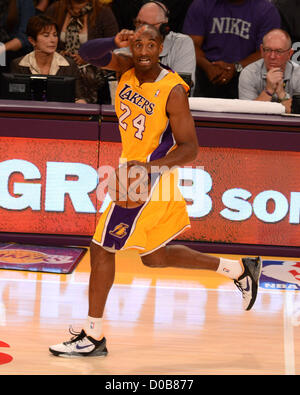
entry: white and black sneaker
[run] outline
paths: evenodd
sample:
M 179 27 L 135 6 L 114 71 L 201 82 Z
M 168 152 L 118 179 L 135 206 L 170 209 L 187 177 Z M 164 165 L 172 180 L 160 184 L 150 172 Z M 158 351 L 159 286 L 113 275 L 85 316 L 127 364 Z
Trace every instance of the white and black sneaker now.
M 243 302 L 243 306 L 245 310 L 250 310 L 254 304 L 257 296 L 260 274 L 261 276 L 262 263 L 260 257 L 254 258 L 242 258 L 242 262 L 244 266 L 244 273 L 236 280 L 234 282 L 238 289 L 242 292 Z
M 83 329 L 80 333 L 73 332 L 70 328 L 69 330 L 73 337 L 70 341 L 64 342 L 56 345 L 50 346 L 49 351 L 56 356 L 67 357 L 78 357 L 85 356 L 83 357 L 92 356 L 105 356 L 109 353 L 106 347 L 106 339 L 104 338 L 98 341 L 89 336 L 88 337 Z

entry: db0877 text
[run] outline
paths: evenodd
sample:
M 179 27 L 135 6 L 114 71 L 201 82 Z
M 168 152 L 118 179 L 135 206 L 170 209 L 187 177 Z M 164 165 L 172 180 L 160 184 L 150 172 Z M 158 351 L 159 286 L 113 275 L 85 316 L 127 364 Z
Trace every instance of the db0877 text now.
M 152 379 L 149 382 L 149 389 L 152 390 L 189 390 L 191 389 L 193 384 L 193 380 L 186 380 L 182 379 L 180 380 L 162 379 L 158 380 Z

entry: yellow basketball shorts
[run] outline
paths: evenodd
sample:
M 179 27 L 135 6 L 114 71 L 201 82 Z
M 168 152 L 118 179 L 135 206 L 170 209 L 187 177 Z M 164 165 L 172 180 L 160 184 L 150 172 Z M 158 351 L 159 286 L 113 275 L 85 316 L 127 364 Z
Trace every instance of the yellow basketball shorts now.
M 173 172 L 165 173 L 158 178 L 147 201 L 143 205 L 133 208 L 124 208 L 111 202 L 105 211 L 101 216 L 96 228 L 93 238 L 93 242 L 112 252 L 129 249 L 137 249 L 141 255 L 147 255 L 162 247 L 190 226 L 186 205 L 177 185 L 177 171 Z

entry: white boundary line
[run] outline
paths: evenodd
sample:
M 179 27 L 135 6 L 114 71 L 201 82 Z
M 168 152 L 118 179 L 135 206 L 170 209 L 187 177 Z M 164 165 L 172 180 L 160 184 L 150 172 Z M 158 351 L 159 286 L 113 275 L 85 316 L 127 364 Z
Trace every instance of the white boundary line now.
M 295 375 L 295 361 L 294 338 L 294 330 L 293 319 L 294 305 L 294 301 L 295 291 L 290 291 L 285 293 L 284 298 L 283 318 L 284 324 L 283 322 L 284 330 L 284 351 L 285 373 L 287 375 Z
M 142 283 L 140 284 L 135 283 L 127 284 L 122 284 L 114 283 L 112 287 L 128 287 L 141 288 L 145 287 L 149 288 L 170 289 L 182 289 L 199 291 L 224 292 L 239 292 L 233 284 L 231 288 L 223 288 L 221 285 L 221 288 L 208 288 L 203 284 L 199 283 L 199 286 L 192 287 L 182 286 L 176 286 L 176 280 L 172 279 L 166 279 L 162 278 L 160 281 L 174 282 L 174 285 L 167 286 L 157 285 L 146 285 Z M 55 284 L 60 283 L 64 284 L 81 285 L 88 285 L 90 281 L 78 281 L 74 280 L 75 273 L 71 273 L 69 281 L 54 280 L 36 279 L 24 279 L 0 278 L 0 282 L 6 281 L 7 282 L 29 282 L 33 283 L 36 282 L 51 283 Z M 259 294 L 267 294 L 284 295 L 288 293 L 293 293 L 294 296 L 295 291 L 293 290 L 269 289 L 259 288 Z M 147 280 L 146 276 L 145 278 L 136 278 L 136 280 Z M 187 282 L 192 281 L 196 282 L 194 280 L 187 280 Z M 46 274 L 53 275 L 50 273 L 44 273 Z M 227 283 L 230 284 L 230 282 Z

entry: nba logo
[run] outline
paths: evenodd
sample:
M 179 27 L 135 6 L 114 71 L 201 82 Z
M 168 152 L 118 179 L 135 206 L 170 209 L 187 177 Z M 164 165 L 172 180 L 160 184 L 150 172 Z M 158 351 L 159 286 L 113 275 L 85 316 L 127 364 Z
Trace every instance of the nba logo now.
M 1 42 L 0 43 L 0 66 L 6 66 L 6 53 L 5 44 Z
M 269 261 L 265 260 L 267 261 L 263 261 L 262 273 L 260 279 L 260 286 L 267 289 L 275 289 L 296 290 L 300 290 L 300 262 L 294 261 Z

